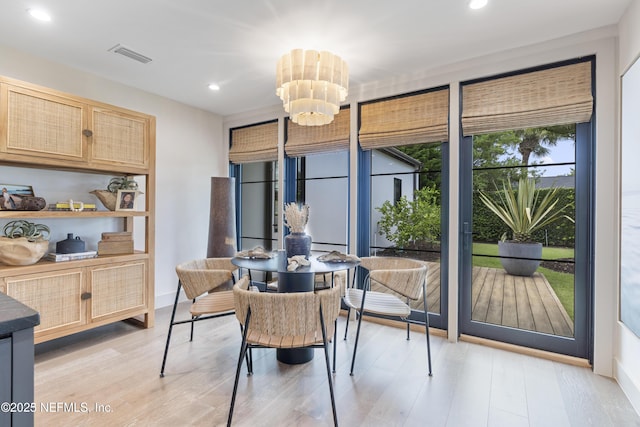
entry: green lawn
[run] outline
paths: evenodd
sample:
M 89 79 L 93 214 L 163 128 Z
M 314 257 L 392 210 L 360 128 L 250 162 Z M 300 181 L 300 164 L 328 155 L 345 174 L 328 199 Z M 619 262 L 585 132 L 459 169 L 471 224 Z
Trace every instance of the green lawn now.
M 557 272 L 540 266 L 537 270 L 545 276 L 554 290 L 558 298 L 572 320 L 574 320 L 574 275 L 572 274 Z M 473 243 L 473 266 L 496 268 L 502 268 L 499 258 L 486 257 L 482 255 L 498 255 L 498 248 L 497 244 L 477 243 Z M 551 259 L 574 258 L 574 250 L 570 248 L 543 247 L 542 259 Z

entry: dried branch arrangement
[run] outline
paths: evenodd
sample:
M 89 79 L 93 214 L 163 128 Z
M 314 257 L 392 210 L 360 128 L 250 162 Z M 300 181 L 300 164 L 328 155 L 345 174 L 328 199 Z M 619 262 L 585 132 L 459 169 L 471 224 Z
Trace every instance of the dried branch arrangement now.
M 309 206 L 305 204 L 306 205 L 299 206 L 295 203 L 290 203 L 284 205 L 284 225 L 288 227 L 292 233 L 303 233 L 307 224 L 309 216 Z

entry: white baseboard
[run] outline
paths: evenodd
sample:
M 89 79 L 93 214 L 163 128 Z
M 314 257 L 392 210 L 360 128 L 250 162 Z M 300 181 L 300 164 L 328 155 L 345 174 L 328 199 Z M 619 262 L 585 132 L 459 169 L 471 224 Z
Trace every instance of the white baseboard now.
M 157 309 L 168 306 L 173 306 L 175 299 L 175 291 L 160 295 L 155 295 L 155 309 Z M 186 297 L 182 291 L 180 297 L 179 302 L 186 301 Z
M 624 368 L 619 362 L 617 358 L 614 361 L 614 376 L 623 391 L 627 397 L 638 414 L 640 414 L 640 387 L 627 373 Z

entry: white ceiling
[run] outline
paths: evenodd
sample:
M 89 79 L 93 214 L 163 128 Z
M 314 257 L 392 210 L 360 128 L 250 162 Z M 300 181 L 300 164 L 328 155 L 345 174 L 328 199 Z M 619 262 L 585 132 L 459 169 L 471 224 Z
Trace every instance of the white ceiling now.
M 489 0 L 489 5 L 480 11 L 467 8 L 468 0 L 161 0 L 0 0 L 0 44 L 95 74 L 225 116 L 241 112 L 279 104 L 275 92 L 275 64 L 282 54 L 294 48 L 312 48 L 331 51 L 343 57 L 349 65 L 351 88 L 363 83 L 389 80 L 467 59 L 548 40 L 617 23 L 632 0 Z M 142 64 L 108 51 L 118 43 L 153 59 L 149 64 Z M 53 16 L 52 22 L 37 22 L 25 12 L 31 7 L 43 7 Z M 210 91 L 206 85 L 214 81 L 222 88 L 217 92 Z

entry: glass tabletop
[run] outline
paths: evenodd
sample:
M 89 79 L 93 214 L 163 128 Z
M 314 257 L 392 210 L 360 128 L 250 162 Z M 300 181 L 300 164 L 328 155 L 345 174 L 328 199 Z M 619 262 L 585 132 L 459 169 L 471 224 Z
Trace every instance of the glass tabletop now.
M 287 259 L 283 249 L 273 253 L 273 257 L 266 259 L 234 257 L 231 261 L 236 266 L 250 270 L 270 272 L 287 272 Z M 311 255 L 309 259 L 310 265 L 306 266 L 302 266 L 295 270 L 295 272 L 327 273 L 350 269 L 355 267 L 359 264 L 359 260 L 342 260 L 335 262 L 322 262 L 317 259 L 319 255 Z

